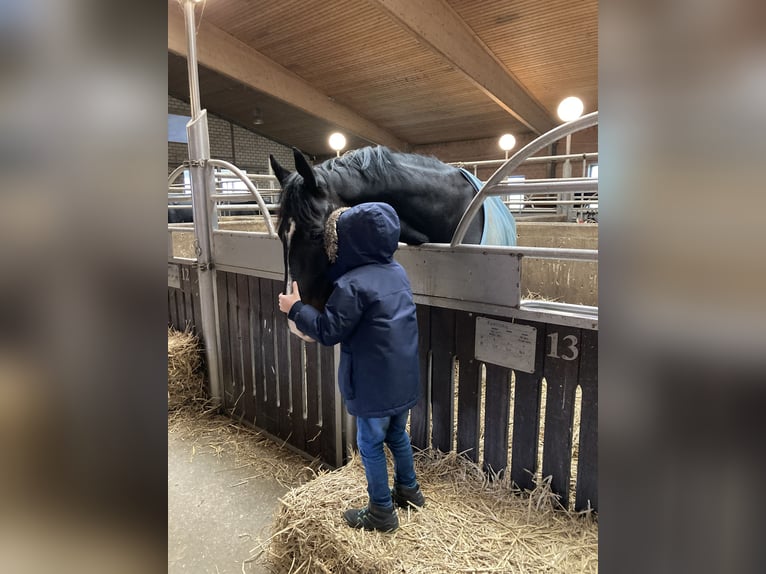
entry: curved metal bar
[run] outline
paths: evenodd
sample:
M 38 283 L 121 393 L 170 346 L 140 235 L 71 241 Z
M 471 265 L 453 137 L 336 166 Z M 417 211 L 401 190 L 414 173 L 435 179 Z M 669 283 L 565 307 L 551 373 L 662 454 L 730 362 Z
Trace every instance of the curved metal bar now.
M 592 126 L 598 124 L 598 111 L 586 115 L 576 120 L 561 125 L 540 136 L 522 148 L 510 158 L 494 173 L 471 202 L 462 217 L 454 233 L 450 244 L 453 248 L 462 242 L 470 224 L 482 205 L 487 196 L 492 195 L 493 188 L 530 156 L 534 153 L 556 141 L 570 134 Z
M 250 179 L 238 168 L 232 164 L 223 160 L 217 159 L 211 159 L 207 162 L 213 166 L 221 167 L 229 170 L 240 178 L 246 186 L 250 192 L 254 195 L 257 202 L 262 211 L 262 214 L 266 223 L 269 236 L 273 237 L 277 237 L 270 213 L 259 192 Z
M 186 168 L 188 167 L 182 164 L 173 170 L 168 176 L 168 185 L 169 187 Z

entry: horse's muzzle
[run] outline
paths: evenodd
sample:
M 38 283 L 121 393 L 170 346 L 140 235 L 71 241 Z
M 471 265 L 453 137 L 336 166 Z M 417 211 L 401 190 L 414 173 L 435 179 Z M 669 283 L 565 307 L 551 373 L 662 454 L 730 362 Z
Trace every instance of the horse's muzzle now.
M 307 342 L 312 343 L 316 341 L 309 336 L 300 331 L 297 326 L 293 320 L 288 319 L 288 326 L 291 333 L 303 340 Z M 286 277 L 285 294 L 292 294 L 292 285 L 293 279 L 289 272 L 289 267 L 288 267 Z
M 301 332 L 297 327 L 293 320 L 288 319 L 288 324 L 290 332 L 306 342 L 312 343 L 316 341 L 309 336 Z

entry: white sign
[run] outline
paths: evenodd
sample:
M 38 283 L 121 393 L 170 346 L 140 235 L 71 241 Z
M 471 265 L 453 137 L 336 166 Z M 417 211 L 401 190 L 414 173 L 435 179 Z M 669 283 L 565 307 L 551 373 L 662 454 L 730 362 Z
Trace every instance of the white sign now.
M 536 336 L 537 329 L 531 326 L 515 324 L 477 316 L 476 323 L 475 348 L 475 358 L 481 361 L 514 369 L 533 374 L 535 368 Z
M 175 264 L 168 263 L 168 287 L 174 287 L 179 289 L 181 288 L 180 273 L 179 265 Z

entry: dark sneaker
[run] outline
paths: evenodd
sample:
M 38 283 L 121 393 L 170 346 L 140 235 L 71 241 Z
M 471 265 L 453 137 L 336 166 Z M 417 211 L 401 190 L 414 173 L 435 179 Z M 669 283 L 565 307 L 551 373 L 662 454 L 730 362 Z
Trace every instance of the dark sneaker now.
M 425 505 L 425 500 L 418 483 L 415 487 L 410 488 L 404 487 L 398 484 L 394 484 L 394 487 L 391 491 L 392 499 L 395 505 L 401 508 L 413 508 L 413 510 L 417 510 Z
M 381 507 L 370 503 L 368 507 L 360 509 L 351 509 L 344 512 L 343 517 L 349 525 L 354 528 L 362 528 L 365 530 L 376 530 L 384 532 L 390 532 L 397 529 L 399 524 L 397 512 L 394 507 L 389 508 Z

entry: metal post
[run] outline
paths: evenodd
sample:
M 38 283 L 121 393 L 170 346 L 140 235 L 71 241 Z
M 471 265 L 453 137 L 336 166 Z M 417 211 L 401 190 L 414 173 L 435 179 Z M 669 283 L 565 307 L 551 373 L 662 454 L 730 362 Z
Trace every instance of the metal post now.
M 184 12 L 186 28 L 187 46 L 187 61 L 190 92 L 191 116 L 193 120 L 198 118 L 201 112 L 196 48 L 195 4 L 192 0 L 184 0 Z
M 566 179 L 572 177 L 572 169 L 571 160 L 567 157 L 563 165 L 562 172 L 562 177 Z M 566 221 L 570 222 L 572 218 L 571 216 L 572 208 L 571 204 L 558 205 L 557 213 L 562 213 L 566 215 Z M 571 133 L 566 135 L 566 155 L 569 156 L 571 152 Z M 570 192 L 561 194 L 561 199 L 565 201 L 570 201 L 574 195 Z
M 210 155 L 207 112 L 200 109 L 200 101 L 197 69 L 194 12 L 194 3 L 190 0 L 185 0 L 184 9 L 186 25 L 188 53 L 187 52 L 192 120 L 187 124 L 188 146 L 195 236 L 197 245 L 197 265 L 200 291 L 201 331 L 206 355 L 211 391 L 211 399 L 216 404 L 221 404 L 223 396 L 221 383 L 215 297 L 215 274 L 212 258 L 212 243 L 211 218 L 215 217 L 213 202 L 209 198 L 211 189 L 215 188 L 213 168 L 208 162 Z

